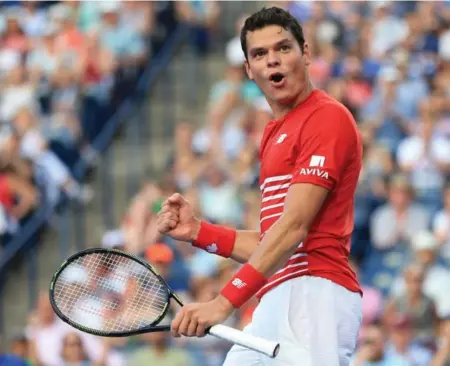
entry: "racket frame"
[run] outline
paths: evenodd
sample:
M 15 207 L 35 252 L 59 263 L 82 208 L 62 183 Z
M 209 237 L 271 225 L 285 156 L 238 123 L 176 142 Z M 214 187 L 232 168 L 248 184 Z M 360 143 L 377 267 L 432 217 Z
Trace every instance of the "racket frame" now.
M 60 319 L 71 326 L 81 331 L 95 335 L 105 337 L 125 337 L 147 333 L 166 331 L 170 330 L 170 325 L 158 325 L 166 315 L 169 309 L 170 302 L 170 298 L 173 298 L 180 306 L 184 306 L 182 302 L 178 297 L 171 289 L 167 283 L 159 274 L 150 263 L 134 255 L 116 249 L 94 248 L 89 248 L 81 251 L 74 254 L 65 260 L 54 274 L 50 283 L 49 297 L 52 308 Z M 160 315 L 150 324 L 142 328 L 133 331 L 115 332 L 105 332 L 86 327 L 73 321 L 68 317 L 62 313 L 57 304 L 54 297 L 55 285 L 63 271 L 71 264 L 81 257 L 97 253 L 110 254 L 114 254 L 122 256 L 137 262 L 153 273 L 165 288 L 167 293 L 167 301 Z

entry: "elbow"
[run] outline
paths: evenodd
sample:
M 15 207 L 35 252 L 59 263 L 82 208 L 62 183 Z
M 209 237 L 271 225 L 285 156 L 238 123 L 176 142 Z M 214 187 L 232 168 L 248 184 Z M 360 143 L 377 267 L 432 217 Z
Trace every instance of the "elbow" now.
M 288 241 L 291 245 L 293 247 L 288 249 L 296 248 L 303 242 L 307 236 L 309 232 L 309 226 L 295 218 L 290 219 L 288 216 L 285 220 L 285 232 L 293 239 Z

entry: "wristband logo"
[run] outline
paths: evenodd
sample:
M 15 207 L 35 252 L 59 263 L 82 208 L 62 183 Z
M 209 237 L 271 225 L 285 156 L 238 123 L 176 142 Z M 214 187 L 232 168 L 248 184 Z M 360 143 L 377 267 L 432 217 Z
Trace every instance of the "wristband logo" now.
M 239 278 L 236 278 L 231 282 L 236 288 L 241 289 L 247 285 L 246 283 Z
M 216 243 L 212 243 L 212 244 L 206 246 L 206 248 L 207 252 L 212 253 L 216 253 L 218 251 L 218 247 L 217 247 Z

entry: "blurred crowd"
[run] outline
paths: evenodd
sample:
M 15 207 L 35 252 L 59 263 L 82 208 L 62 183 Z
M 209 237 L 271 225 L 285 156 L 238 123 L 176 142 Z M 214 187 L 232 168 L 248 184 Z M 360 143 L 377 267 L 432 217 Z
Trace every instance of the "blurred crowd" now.
M 17 234 L 37 209 L 45 204 L 56 206 L 71 200 L 84 204 L 90 201 L 94 193 L 75 173 L 75 166 L 83 162 L 89 167 L 93 165 L 98 154 L 92 145 L 110 117 L 126 97 L 131 94 L 138 78 L 146 65 L 151 52 L 151 5 L 143 2 L 106 2 L 98 3 L 69 1 L 65 2 L 5 2 L 1 4 L 0 17 L 0 232 L 3 248 Z
M 364 143 L 364 167 L 360 179 L 355 206 L 355 229 L 352 242 L 352 265 L 364 286 L 363 325 L 353 365 L 432 366 L 450 365 L 450 5 L 447 1 L 425 2 L 313 2 L 283 1 L 269 5 L 284 6 L 301 22 L 313 55 L 310 71 L 313 83 L 346 105 L 356 118 Z M 119 16 L 114 9 L 93 12 L 91 3 L 71 3 L 58 11 L 37 12 L 30 4 L 21 9 L 30 21 L 22 28 L 14 15 L 7 15 L 0 57 L 4 86 L 1 91 L 0 115 L 4 124 L 11 128 L 2 132 L 2 161 L 7 156 L 0 180 L 0 197 L 5 212 L 17 222 L 35 207 L 40 197 L 31 181 L 31 168 L 60 166 L 66 174 L 49 175 L 48 179 L 76 200 L 87 197 L 86 188 L 71 177 L 64 154 L 69 150 L 82 155 L 88 151 L 99 120 L 96 116 L 83 126 L 83 119 L 75 112 L 91 106 L 99 113 L 108 113 L 101 102 L 113 97 L 119 68 L 139 64 L 148 50 L 143 40 L 150 29 L 146 22 L 127 22 L 127 30 L 111 32 L 112 23 L 147 9 L 145 5 L 123 5 Z M 214 297 L 237 268 L 236 264 L 159 235 L 156 226 L 156 215 L 164 198 L 174 192 L 181 192 L 194 206 L 198 216 L 213 222 L 241 229 L 258 230 L 260 197 L 258 178 L 258 149 L 264 127 L 272 117 L 270 108 L 256 85 L 246 78 L 239 34 L 246 13 L 236 21 L 236 33 L 222 49 L 227 65 L 223 75 L 215 75 L 202 121 L 180 120 L 174 132 L 173 149 L 162 179 L 145 181 L 130 204 L 117 229 L 106 233 L 102 241 L 103 247 L 120 248 L 143 257 L 156 265 L 173 289 L 187 301 L 206 301 Z M 167 334 L 151 334 L 130 339 L 101 339 L 74 332 L 56 319 L 44 293 L 32 315 L 26 334 L 12 342 L 12 352 L 39 365 L 197 365 L 220 366 L 230 345 L 212 338 L 174 340 Z M 194 29 L 192 43 L 198 53 L 207 57 L 221 9 L 219 3 L 191 1 L 179 6 L 178 15 Z M 256 303 L 252 301 L 233 315 L 228 324 L 242 329 L 249 321 Z M 52 19 L 53 28 L 42 27 L 42 17 Z M 12 201 L 4 192 L 19 196 L 18 204 L 4 204 Z M 69 54 L 68 66 L 56 56 Z M 78 21 L 67 15 L 76 10 L 79 15 Z M 21 184 L 11 184 L 13 178 Z

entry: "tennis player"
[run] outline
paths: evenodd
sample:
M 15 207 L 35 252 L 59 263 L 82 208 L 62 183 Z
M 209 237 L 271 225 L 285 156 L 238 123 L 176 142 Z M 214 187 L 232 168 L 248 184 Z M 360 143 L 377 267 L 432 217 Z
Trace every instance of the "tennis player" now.
M 191 205 L 179 193 L 169 197 L 163 205 L 158 218 L 159 231 L 179 240 L 191 241 L 194 246 L 224 257 L 230 257 L 244 264 L 214 301 L 185 305 L 172 322 L 173 336 L 203 336 L 205 328 L 222 322 L 255 294 L 260 301 L 245 332 L 279 342 L 281 346 L 279 357 L 272 359 L 238 346 L 232 347 L 225 361 L 224 366 L 280 365 L 313 366 L 340 366 L 349 365 L 355 346 L 361 321 L 361 289 L 349 264 L 350 239 L 353 228 L 354 196 L 362 163 L 362 145 L 355 121 L 347 109 L 324 92 L 312 86 L 308 70 L 311 60 L 310 51 L 299 22 L 284 10 L 274 7 L 261 10 L 247 19 L 241 33 L 241 43 L 246 59 L 246 68 L 249 78 L 254 80 L 263 92 L 276 118 L 266 126 L 259 153 L 261 162 L 260 181 L 262 197 L 261 204 L 260 231 L 238 231 L 211 224 L 195 217 Z

